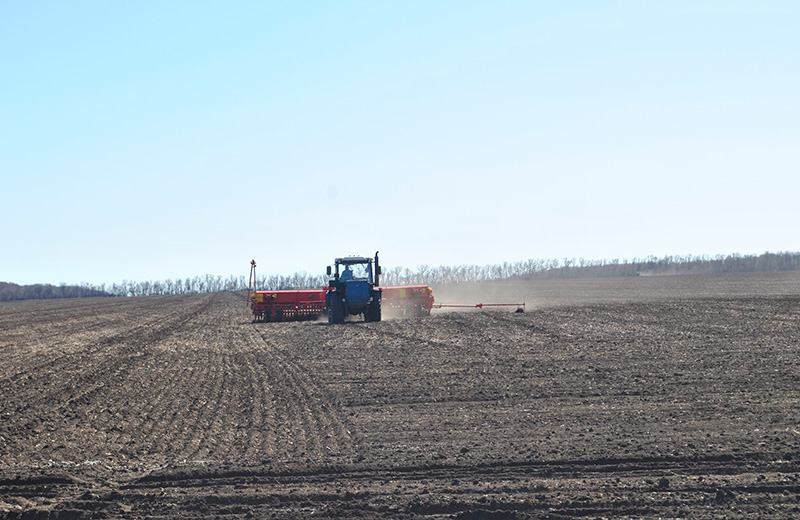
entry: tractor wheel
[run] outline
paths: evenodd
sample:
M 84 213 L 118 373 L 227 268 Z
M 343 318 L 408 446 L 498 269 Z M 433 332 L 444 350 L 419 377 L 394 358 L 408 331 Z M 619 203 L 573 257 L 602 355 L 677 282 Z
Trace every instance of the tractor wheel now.
M 344 322 L 345 315 L 344 314 L 344 303 L 340 298 L 336 296 L 332 296 L 330 299 L 330 304 L 328 310 L 328 318 L 329 324 L 339 324 Z
M 365 321 L 372 322 L 381 322 L 381 300 L 374 300 L 369 306 L 365 314 Z

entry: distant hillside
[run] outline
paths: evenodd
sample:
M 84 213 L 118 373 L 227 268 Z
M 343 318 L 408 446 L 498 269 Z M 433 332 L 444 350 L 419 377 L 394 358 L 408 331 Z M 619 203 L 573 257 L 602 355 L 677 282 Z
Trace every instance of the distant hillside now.
M 12 283 L 0 282 L 0 301 L 24 300 L 29 299 L 50 299 L 67 298 L 112 296 L 105 291 L 92 286 L 84 285 L 77 286 L 64 284 L 57 286 L 46 284 L 20 285 Z

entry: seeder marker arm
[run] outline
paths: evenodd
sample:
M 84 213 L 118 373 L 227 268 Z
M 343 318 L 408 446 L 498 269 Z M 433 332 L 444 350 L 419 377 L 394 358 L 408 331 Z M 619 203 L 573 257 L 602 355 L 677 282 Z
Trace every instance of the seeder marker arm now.
M 437 309 L 444 308 L 475 308 L 492 307 L 511 306 L 515 306 L 524 310 L 525 310 L 525 302 L 520 303 L 479 303 L 474 305 L 460 304 L 450 304 L 434 303 L 432 307 Z

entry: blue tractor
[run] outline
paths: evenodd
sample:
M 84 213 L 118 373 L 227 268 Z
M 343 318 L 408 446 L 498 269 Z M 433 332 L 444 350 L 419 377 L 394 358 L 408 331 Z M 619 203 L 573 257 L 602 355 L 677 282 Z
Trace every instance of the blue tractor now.
M 335 265 L 327 267 L 327 273 L 329 277 L 329 286 L 326 296 L 326 306 L 328 310 L 328 321 L 332 324 L 343 323 L 348 315 L 363 315 L 366 322 L 381 322 L 381 290 L 379 286 L 379 278 L 381 270 L 378 260 L 378 251 L 374 258 L 353 256 L 335 259 Z

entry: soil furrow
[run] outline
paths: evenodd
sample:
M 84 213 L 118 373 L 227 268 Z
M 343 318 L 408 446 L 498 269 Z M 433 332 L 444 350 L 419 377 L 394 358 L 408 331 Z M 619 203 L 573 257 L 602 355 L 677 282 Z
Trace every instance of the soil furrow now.
M 292 447 L 290 452 L 313 460 L 333 456 L 349 458 L 356 456 L 358 451 L 354 445 L 351 429 L 344 418 L 336 398 L 314 383 L 308 370 L 301 369 L 286 353 L 291 347 L 279 347 L 265 340 L 260 324 L 255 324 L 253 337 L 266 346 L 272 359 L 270 373 L 275 379 L 273 394 L 279 400 L 278 405 L 286 410 L 286 415 L 276 414 L 276 420 L 285 421 L 282 431 L 289 436 L 287 442 Z

